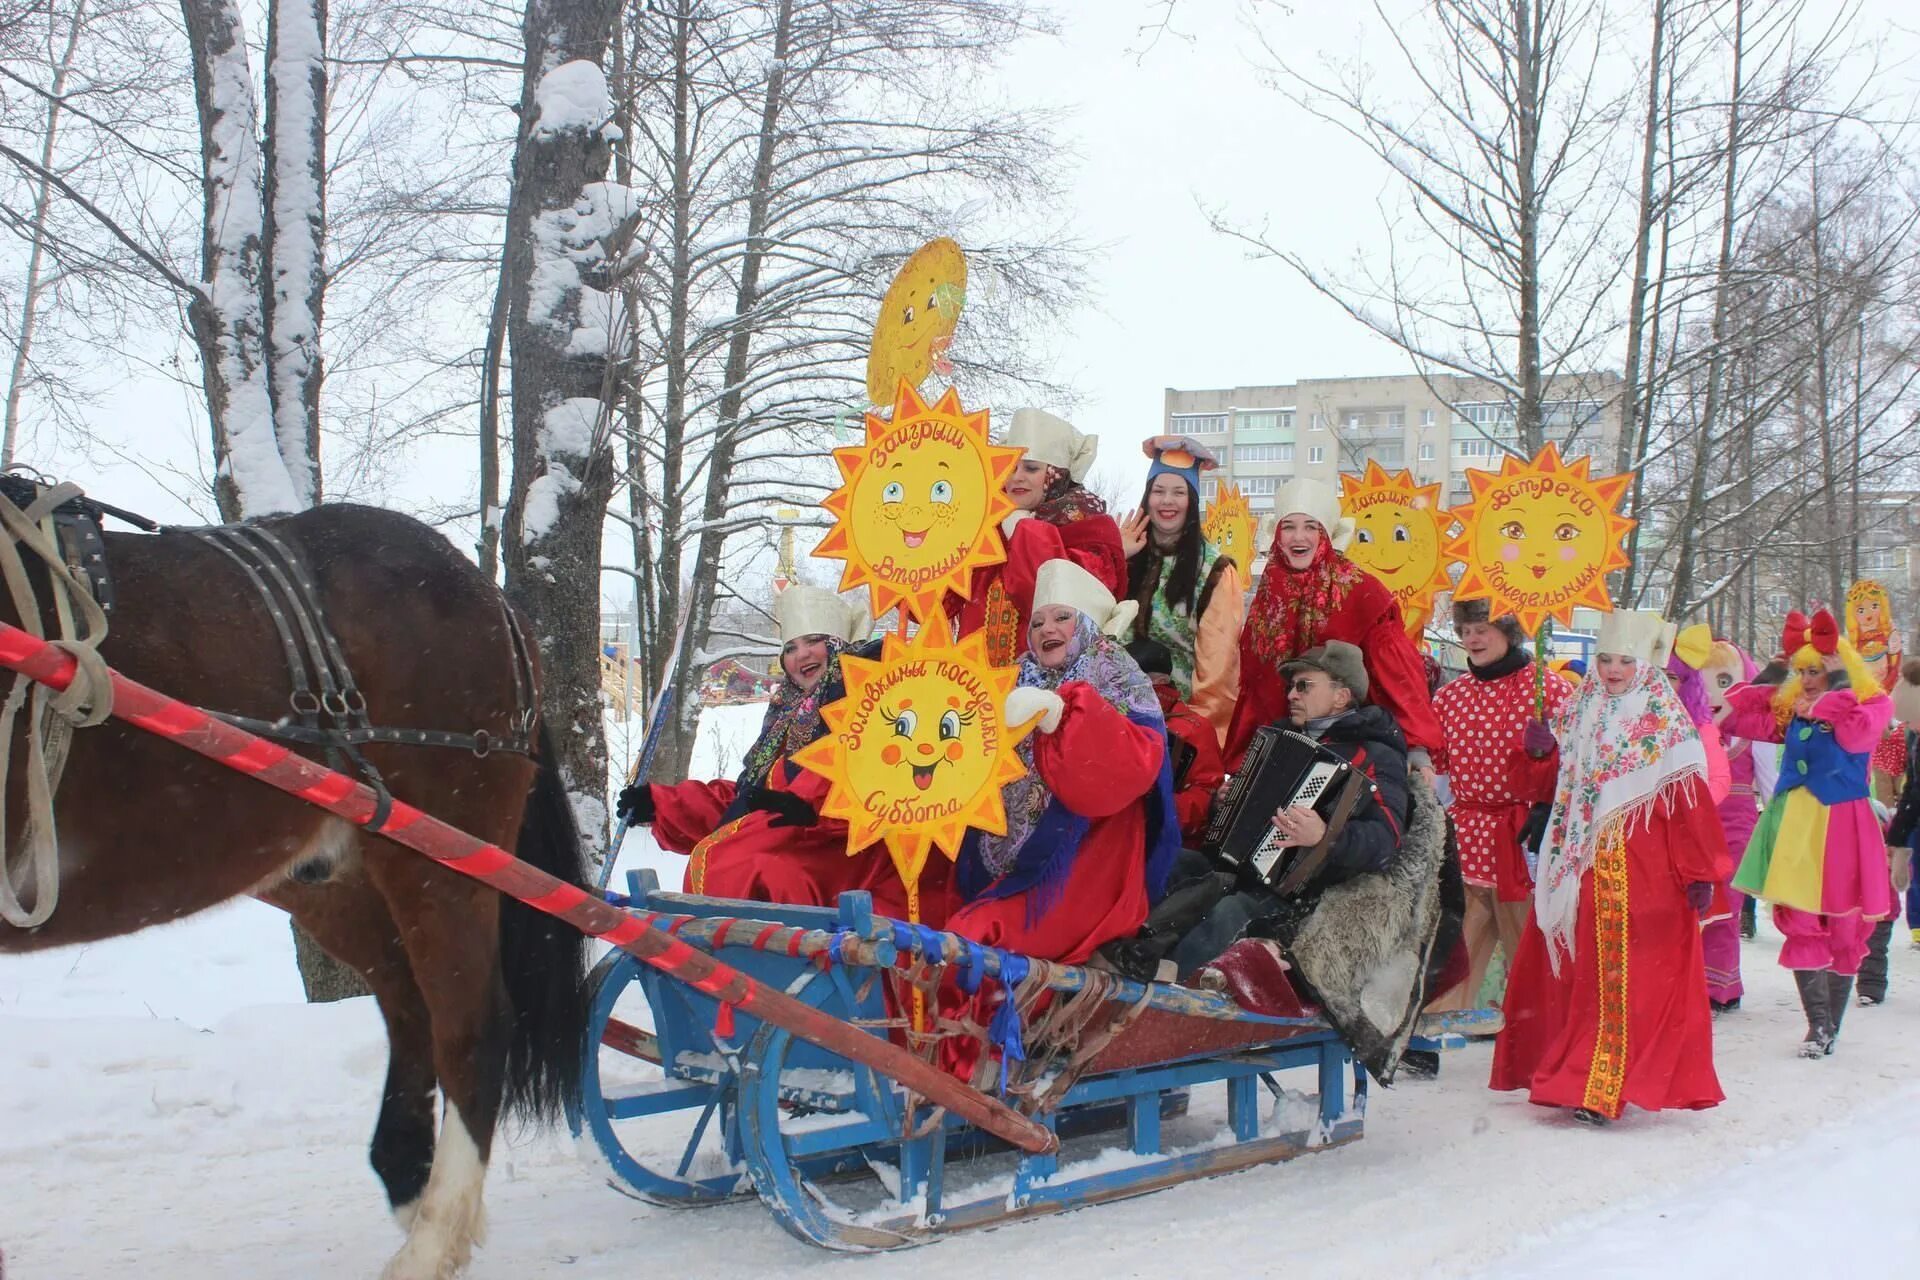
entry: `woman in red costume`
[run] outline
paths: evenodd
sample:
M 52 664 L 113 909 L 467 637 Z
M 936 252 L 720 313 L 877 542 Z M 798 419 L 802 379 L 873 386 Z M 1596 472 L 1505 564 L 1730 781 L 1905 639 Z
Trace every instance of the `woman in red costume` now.
M 1300 477 L 1282 486 L 1274 507 L 1280 518 L 1268 559 L 1240 639 L 1240 694 L 1223 746 L 1229 771 L 1237 769 L 1256 728 L 1288 718 L 1287 681 L 1280 669 L 1307 651 L 1334 639 L 1353 644 L 1363 652 L 1373 700 L 1390 713 L 1408 740 L 1410 767 L 1430 771 L 1444 764 L 1442 733 L 1430 703 L 1425 665 L 1407 633 L 1398 604 L 1384 585 L 1342 554 L 1352 530 L 1330 485 Z
M 770 705 L 760 733 L 735 780 L 638 783 L 621 791 L 618 810 L 632 824 L 648 824 L 661 847 L 690 857 L 685 886 L 689 893 L 794 905 L 831 906 L 843 890 L 871 890 L 877 913 L 905 918 L 906 894 L 882 845 L 848 856 L 846 823 L 818 814 L 830 787 L 824 778 L 791 762 L 793 754 L 826 732 L 820 709 L 845 693 L 839 658 L 867 637 L 871 624 L 867 610 L 849 605 L 831 591 L 796 583 L 775 598 L 774 613 L 782 642 L 781 663 L 785 678 Z M 920 886 L 921 920 L 939 926 L 951 905 L 950 873 L 944 859 L 931 859 Z
M 1535 1104 L 1573 1109 L 1575 1119 L 1598 1126 L 1618 1118 L 1627 1102 L 1647 1110 L 1707 1108 L 1724 1099 L 1712 1062 L 1712 1020 L 1706 991 L 1699 922 L 1731 865 L 1708 783 L 1707 751 L 1678 694 L 1662 674 L 1665 623 L 1654 612 L 1616 611 L 1601 624 L 1594 670 L 1553 723 L 1562 763 L 1536 878 L 1534 906 L 1507 989 L 1504 1029 L 1496 1045 L 1491 1084 L 1497 1090 L 1526 1089 Z
M 1004 487 L 1016 509 L 1001 522 L 1007 542 L 1007 561 L 974 570 L 968 598 L 949 597 L 946 611 L 958 620 L 961 637 L 984 629 L 990 661 L 997 665 L 1011 665 L 1025 649 L 1036 575 L 1042 563 L 1061 558 L 1079 565 L 1116 597 L 1124 595 L 1129 575 L 1119 527 L 1100 498 L 1081 485 L 1097 453 L 1098 439 L 1081 433 L 1059 417 L 1035 408 L 1017 409 L 1002 444 L 1026 450 Z
M 1151 683 L 1112 635 L 1124 633 L 1134 619 L 1134 602 L 1117 603 L 1108 588 L 1076 564 L 1059 559 L 1043 566 L 1038 576 L 1028 652 L 1021 660 L 1019 684 L 1007 699 L 1006 722 L 1017 726 L 1038 718 L 1037 729 L 1018 748 L 1030 772 L 1006 788 L 1007 834 L 970 834 L 955 872 L 965 905 L 952 914 L 947 928 L 977 941 L 1032 957 L 1080 963 L 1106 942 L 1136 933 L 1161 890 L 1179 847 L 1162 710 Z

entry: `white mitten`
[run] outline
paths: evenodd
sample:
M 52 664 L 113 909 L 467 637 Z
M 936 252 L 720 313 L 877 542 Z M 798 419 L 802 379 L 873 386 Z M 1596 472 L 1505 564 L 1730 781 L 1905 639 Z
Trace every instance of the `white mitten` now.
M 1015 509 L 1000 521 L 1004 539 L 1010 541 L 1015 528 L 1020 521 L 1031 518 L 1033 512 L 1023 509 Z
M 1041 732 L 1052 733 L 1058 729 L 1064 708 L 1063 699 L 1053 691 L 1030 687 L 1016 687 L 1007 697 L 1005 705 L 1005 722 L 1012 727 L 1019 727 L 1038 717 L 1038 727 Z

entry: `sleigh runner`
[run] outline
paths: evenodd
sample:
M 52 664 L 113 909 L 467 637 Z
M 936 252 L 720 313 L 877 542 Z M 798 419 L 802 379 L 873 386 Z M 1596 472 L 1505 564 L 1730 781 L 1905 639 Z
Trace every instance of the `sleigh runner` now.
M 95 665 L 95 697 L 110 689 L 112 716 L 422 854 L 616 948 L 599 969 L 586 1045 L 593 1058 L 579 1110 L 623 1182 L 653 1200 L 705 1204 L 753 1189 L 796 1236 L 835 1249 L 869 1250 L 917 1243 L 950 1231 L 1061 1211 L 1350 1142 L 1361 1135 L 1367 1084 L 1342 1036 L 1320 1017 L 1278 1018 L 1251 1013 L 1219 996 L 1025 958 L 871 915 L 863 895 L 849 895 L 836 911 L 640 894 L 640 910 L 624 910 L 489 843 L 231 722 Z M 13 626 L 0 623 L 0 663 L 58 690 L 76 680 L 72 654 Z M 988 1026 L 923 1024 L 944 981 L 971 987 L 998 981 L 1012 994 Z M 1179 1119 L 1183 1093 L 1213 1084 L 1225 1086 L 1225 1124 L 1210 1131 Z M 652 1116 L 687 1126 L 665 1158 L 627 1142 L 621 1124 Z M 989 1048 L 969 1084 L 936 1062 L 940 1042 L 970 1038 Z M 621 995 L 637 985 L 653 1026 L 622 1018 Z M 609 1054 L 653 1071 L 619 1079 L 604 1069 Z M 1288 1093 L 1277 1077 L 1311 1070 L 1313 1092 Z M 1410 1018 L 1373 1056 L 1407 1047 Z M 1450 1035 L 1473 1021 L 1467 1014 L 1421 1030 Z M 389 1274 L 414 1273 L 405 1250 Z M 710 1133 L 719 1154 L 701 1154 Z
M 595 969 L 582 1117 L 619 1190 L 665 1207 L 699 1207 L 756 1194 L 790 1233 L 824 1248 L 859 1251 L 915 1245 L 951 1232 L 1041 1216 L 1343 1145 L 1363 1136 L 1368 1075 L 1323 1017 L 1264 1017 L 1211 992 L 1128 981 L 1103 971 L 1025 959 L 954 935 L 873 916 L 866 893 L 846 893 L 836 909 L 781 907 L 659 892 L 650 871 L 629 875 L 633 916 L 868 1034 L 900 1041 L 931 1062 L 955 1039 L 983 1048 L 971 1084 L 1041 1123 L 1058 1141 L 1050 1150 L 1019 1152 L 877 1073 L 722 1004 L 615 951 Z M 934 1018 L 935 994 L 943 984 L 975 985 L 1002 982 L 1008 997 L 988 1026 Z M 1436 1046 L 1475 1026 L 1476 1014 L 1426 1018 L 1419 1043 Z

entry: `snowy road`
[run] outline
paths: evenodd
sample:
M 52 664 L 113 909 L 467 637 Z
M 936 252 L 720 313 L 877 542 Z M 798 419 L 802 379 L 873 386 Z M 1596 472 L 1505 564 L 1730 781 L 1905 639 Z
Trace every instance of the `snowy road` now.
M 1708 1114 L 1639 1115 L 1598 1134 L 1484 1088 L 1486 1048 L 1452 1055 L 1442 1080 L 1375 1092 L 1365 1141 L 1321 1156 L 931 1246 L 911 1258 L 923 1280 L 1026 1273 L 1071 1280 L 1148 1276 L 1571 1276 L 1661 1274 L 1756 1277 L 1828 1275 L 1905 1256 L 1920 1243 L 1907 1174 L 1920 1131 L 1920 957 L 1899 940 L 1891 1005 L 1850 1012 L 1839 1055 L 1816 1063 L 1793 1057 L 1799 1016 L 1769 941 L 1748 944 L 1749 1006 L 1721 1023 L 1717 1057 L 1730 1103 Z M 372 1276 L 398 1240 L 363 1154 L 385 1065 L 378 1020 L 367 1001 L 323 1008 L 299 1005 L 283 917 L 251 903 L 116 944 L 0 963 L 0 1236 L 9 1280 L 193 1277 L 274 1280 Z M 490 1185 L 491 1236 L 472 1273 L 476 1280 L 562 1277 L 895 1275 L 902 1261 L 828 1256 L 789 1239 L 753 1201 L 682 1214 L 640 1205 L 607 1189 L 588 1153 L 553 1135 L 521 1135 L 498 1155 Z

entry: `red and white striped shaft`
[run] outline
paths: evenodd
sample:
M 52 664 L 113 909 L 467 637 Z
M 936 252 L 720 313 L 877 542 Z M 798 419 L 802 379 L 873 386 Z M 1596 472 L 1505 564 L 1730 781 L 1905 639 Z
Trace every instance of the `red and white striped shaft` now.
M 575 886 L 566 883 L 395 798 L 381 834 L 616 947 L 725 1004 L 732 1005 L 844 1057 L 861 1062 L 968 1121 L 1029 1152 L 1046 1152 L 1057 1144 L 1045 1127 L 883 1038 L 871 1035 L 775 990 Z M 113 716 L 359 825 L 369 824 L 377 798 L 366 785 L 113 671 Z M 77 662 L 61 649 L 17 627 L 0 622 L 0 664 L 62 691 L 73 679 Z

